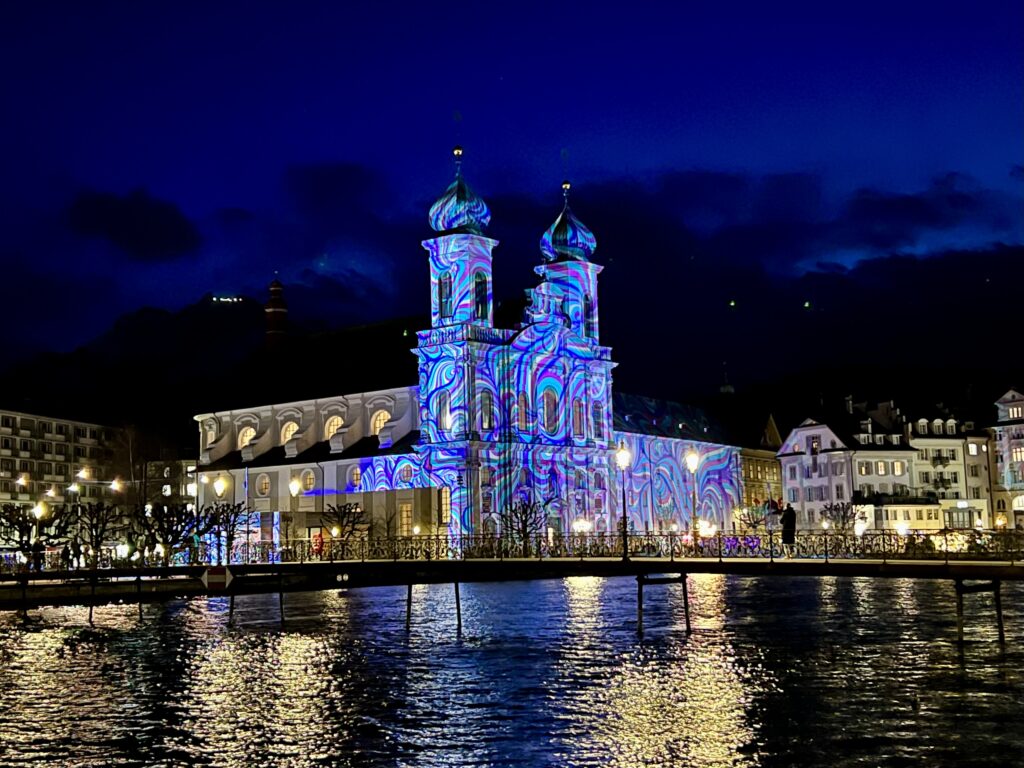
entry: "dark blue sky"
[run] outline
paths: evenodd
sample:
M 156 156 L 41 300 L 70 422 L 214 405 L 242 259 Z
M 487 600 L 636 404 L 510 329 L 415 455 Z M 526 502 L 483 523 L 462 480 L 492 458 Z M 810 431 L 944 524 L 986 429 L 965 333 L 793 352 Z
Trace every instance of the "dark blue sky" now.
M 0 8 L 0 136 L 5 150 L 0 253 L 15 291 L 5 291 L 9 311 L 32 313 L 16 341 L 33 349 L 70 348 L 103 331 L 120 314 L 147 305 L 178 309 L 210 291 L 262 296 L 275 268 L 307 314 L 343 323 L 426 311 L 426 208 L 452 177 L 450 147 L 466 146 L 465 175 L 493 207 L 499 296 L 520 295 L 538 258 L 537 238 L 558 213 L 563 175 L 574 180 L 574 210 L 595 232 L 607 283 L 655 271 L 648 299 L 671 306 L 695 289 L 707 302 L 692 310 L 709 319 L 735 295 L 758 297 L 768 283 L 898 254 L 920 257 L 1024 242 L 1024 6 L 1020 2 L 890 3 L 635 3 L 598 13 L 594 3 L 27 3 Z M 604 322 L 627 327 L 636 295 L 610 289 L 603 306 Z

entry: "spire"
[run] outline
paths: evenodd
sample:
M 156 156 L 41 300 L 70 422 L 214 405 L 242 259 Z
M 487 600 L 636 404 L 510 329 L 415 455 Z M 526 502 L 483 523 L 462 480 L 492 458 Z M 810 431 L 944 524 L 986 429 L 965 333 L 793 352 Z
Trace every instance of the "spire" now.
M 474 193 L 462 176 L 461 169 L 463 150 L 461 146 L 456 146 L 453 150 L 456 171 L 455 178 L 442 195 L 431 207 L 429 213 L 430 225 L 435 231 L 445 233 L 467 233 L 480 234 L 490 221 L 490 212 L 484 200 Z
M 596 239 L 592 233 L 571 211 L 568 199 L 571 186 L 570 181 L 564 181 L 562 185 L 564 201 L 563 210 L 551 227 L 545 232 L 540 241 L 540 249 L 546 261 L 588 261 L 596 249 Z
M 279 280 L 275 270 L 275 277 L 268 287 L 270 296 L 265 306 L 266 328 L 266 337 L 269 345 L 275 347 L 281 343 L 286 333 L 287 327 L 287 305 L 283 296 L 283 285 Z

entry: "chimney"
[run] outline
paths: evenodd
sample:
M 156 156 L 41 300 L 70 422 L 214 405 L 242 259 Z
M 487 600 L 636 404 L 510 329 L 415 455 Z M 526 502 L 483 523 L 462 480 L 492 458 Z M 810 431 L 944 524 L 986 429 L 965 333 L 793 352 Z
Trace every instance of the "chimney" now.
M 847 395 L 845 398 L 845 402 L 846 412 L 852 415 L 853 411 L 852 395 Z
M 287 331 L 287 305 L 283 296 L 283 286 L 276 276 L 269 286 L 269 299 L 265 306 L 266 328 L 266 339 L 268 347 L 272 349 L 278 348 L 283 344 Z

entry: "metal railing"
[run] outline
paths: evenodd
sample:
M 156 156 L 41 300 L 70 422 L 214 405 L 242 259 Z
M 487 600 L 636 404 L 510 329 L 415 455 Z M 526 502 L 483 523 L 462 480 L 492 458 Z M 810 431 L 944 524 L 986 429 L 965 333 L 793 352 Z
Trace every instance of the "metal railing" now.
M 365 561 L 497 560 L 567 558 L 621 558 L 623 543 L 620 533 L 598 534 L 542 535 L 520 538 L 489 535 L 453 535 L 313 540 L 303 539 L 236 545 L 229 550 L 206 545 L 175 548 L 167 556 L 151 552 L 126 554 L 114 547 L 104 547 L 96 554 L 95 563 L 99 569 L 187 565 L 307 563 Z M 921 531 L 869 530 L 860 535 L 832 530 L 799 530 L 789 550 L 794 559 L 965 560 L 1014 561 L 1024 559 L 1024 530 L 945 529 Z M 694 537 L 689 533 L 633 534 L 628 537 L 629 558 L 662 558 L 670 560 L 693 558 L 781 558 L 787 555 L 779 531 L 719 532 L 707 537 Z M 92 557 L 69 564 L 60 552 L 49 551 L 41 554 L 41 561 L 12 552 L 0 553 L 0 573 L 22 573 L 34 570 L 64 571 L 75 568 L 92 569 Z

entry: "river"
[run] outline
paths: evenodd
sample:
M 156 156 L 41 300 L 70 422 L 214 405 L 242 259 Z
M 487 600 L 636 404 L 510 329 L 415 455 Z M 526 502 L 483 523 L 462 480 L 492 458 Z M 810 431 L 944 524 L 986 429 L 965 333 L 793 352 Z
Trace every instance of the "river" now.
M 966 595 L 966 643 L 958 647 L 952 584 L 926 581 L 831 578 L 744 578 L 706 575 L 692 579 L 693 635 L 686 636 L 679 585 L 648 587 L 645 593 L 645 635 L 635 635 L 636 582 L 626 579 L 570 578 L 565 580 L 461 585 L 464 632 L 456 634 L 452 586 L 415 586 L 411 633 L 405 631 L 405 588 L 384 588 L 285 595 L 286 624 L 279 623 L 277 595 L 239 597 L 230 627 L 226 599 L 196 599 L 146 607 L 140 622 L 136 606 L 100 607 L 91 630 L 82 608 L 56 608 L 33 612 L 36 621 L 24 628 L 13 614 L 0 614 L 0 766 L 741 766 L 1004 766 L 1024 764 L 1024 586 L 1003 586 L 1007 645 L 998 645 L 991 595 Z

